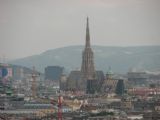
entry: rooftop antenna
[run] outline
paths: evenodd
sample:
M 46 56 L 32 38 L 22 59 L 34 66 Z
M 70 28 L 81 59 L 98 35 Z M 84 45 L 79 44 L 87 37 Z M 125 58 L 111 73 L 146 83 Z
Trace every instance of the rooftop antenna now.
M 0 63 L 4 62 L 2 60 L 2 56 L 0 56 Z
M 2 62 L 5 63 L 6 61 L 5 55 L 3 55 Z

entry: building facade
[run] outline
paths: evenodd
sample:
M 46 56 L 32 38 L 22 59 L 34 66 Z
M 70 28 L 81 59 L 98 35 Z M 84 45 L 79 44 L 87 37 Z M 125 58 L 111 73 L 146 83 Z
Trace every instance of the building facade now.
M 59 81 L 61 76 L 63 72 L 63 67 L 57 66 L 47 66 L 45 69 L 45 80 L 50 80 Z

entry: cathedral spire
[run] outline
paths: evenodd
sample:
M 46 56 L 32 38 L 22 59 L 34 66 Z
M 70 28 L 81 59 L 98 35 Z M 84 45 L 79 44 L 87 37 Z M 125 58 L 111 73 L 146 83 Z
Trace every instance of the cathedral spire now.
M 89 27 L 89 20 L 87 16 L 86 34 L 86 41 L 85 48 L 82 54 L 82 62 L 81 71 L 83 75 L 84 79 L 88 80 L 89 79 L 94 79 L 95 75 L 94 61 L 94 57 L 92 49 L 90 44 L 90 40 Z
M 89 48 L 90 48 L 90 39 L 89 26 L 89 18 L 87 16 L 87 20 L 86 33 L 86 46 L 84 47 Z

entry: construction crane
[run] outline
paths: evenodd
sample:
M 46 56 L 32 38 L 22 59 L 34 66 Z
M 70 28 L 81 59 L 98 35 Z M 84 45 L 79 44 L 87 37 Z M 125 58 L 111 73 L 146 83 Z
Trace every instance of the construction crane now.
M 37 93 L 36 82 L 36 78 L 39 77 L 39 73 L 38 75 L 37 73 L 34 66 L 33 65 L 32 76 L 31 74 L 32 80 L 32 87 L 31 85 L 32 93 L 32 97 L 35 99 L 37 97 Z
M 58 119 L 56 120 L 62 120 L 62 105 L 63 99 L 61 95 L 58 95 L 58 100 L 53 100 L 55 99 L 51 100 L 51 104 L 53 105 L 57 105 L 58 107 L 57 117 Z
M 58 98 L 58 120 L 62 120 L 62 96 L 59 95 Z

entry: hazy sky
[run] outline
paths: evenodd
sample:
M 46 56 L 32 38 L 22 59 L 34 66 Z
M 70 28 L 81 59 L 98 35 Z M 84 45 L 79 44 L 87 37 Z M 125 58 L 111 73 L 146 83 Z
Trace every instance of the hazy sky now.
M 89 16 L 90 24 L 90 29 L 91 39 L 92 45 L 121 46 L 151 45 L 160 45 L 160 0 L 0 0 L 0 56 L 4 55 L 9 59 L 18 58 L 40 53 L 46 50 L 71 45 L 84 45 L 85 41 L 86 16 Z

